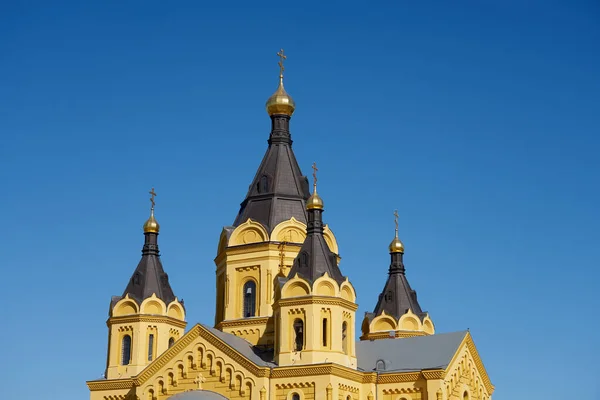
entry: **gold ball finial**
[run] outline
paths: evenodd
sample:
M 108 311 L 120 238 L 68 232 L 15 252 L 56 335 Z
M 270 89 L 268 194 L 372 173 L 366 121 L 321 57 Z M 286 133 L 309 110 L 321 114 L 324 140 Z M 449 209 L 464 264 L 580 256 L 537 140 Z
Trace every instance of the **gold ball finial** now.
M 156 194 L 153 187 L 152 189 L 149 193 L 151 196 L 150 200 L 152 205 L 151 206 L 151 214 L 148 220 L 144 223 L 143 227 L 144 233 L 158 233 L 160 229 L 160 226 L 154 216 L 154 211 L 155 201 L 154 199 L 156 195 Z
M 280 114 L 291 116 L 295 109 L 295 103 L 291 96 L 285 91 L 283 83 L 283 75 L 284 69 L 283 62 L 287 57 L 284 53 L 283 48 L 276 54 L 281 58 L 278 64 L 280 68 L 279 85 L 275 93 L 266 101 L 266 108 L 269 115 Z
M 322 210 L 324 208 L 324 204 L 322 198 L 318 195 L 317 190 L 317 177 L 316 173 L 318 169 L 315 162 L 312 166 L 313 172 L 313 192 L 307 201 L 307 210 L 318 209 Z
M 399 216 L 397 210 L 394 211 L 395 223 L 395 236 L 392 242 L 390 243 L 389 248 L 390 253 L 404 253 L 404 246 L 402 242 L 400 240 L 398 236 L 398 220 Z

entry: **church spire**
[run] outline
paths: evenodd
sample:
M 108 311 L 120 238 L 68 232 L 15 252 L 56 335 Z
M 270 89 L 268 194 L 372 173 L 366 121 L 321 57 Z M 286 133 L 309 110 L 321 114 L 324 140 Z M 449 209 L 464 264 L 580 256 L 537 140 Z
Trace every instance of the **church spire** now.
M 305 201 L 309 198 L 308 181 L 302 174 L 292 148 L 292 141 L 289 126 L 290 119 L 295 109 L 295 103 L 283 86 L 284 59 L 288 58 L 281 49 L 277 54 L 279 58 L 279 86 L 273 95 L 267 100 L 266 108 L 271 120 L 271 131 L 269 137 L 267 150 L 246 195 L 234 223 L 236 227 L 250 219 L 261 223 L 270 233 L 277 224 L 293 217 L 302 223 L 306 223 Z
M 388 315 L 392 315 L 396 318 L 399 318 L 409 310 L 420 317 L 424 317 L 427 313 L 423 313 L 417 299 L 416 291 L 411 288 L 405 276 L 405 268 L 403 263 L 404 247 L 398 236 L 398 215 L 397 210 L 394 212 L 395 222 L 395 236 L 390 244 L 389 249 L 391 259 L 389 268 L 387 281 L 378 301 L 373 313 L 380 316 L 384 311 Z
M 322 215 L 324 208 L 323 201 L 317 193 L 316 187 L 317 179 L 316 173 L 318 170 L 315 163 L 313 163 L 313 193 L 308 200 L 306 206 L 308 215 L 307 230 L 307 236 L 297 256 L 289 273 L 288 277 L 292 278 L 297 274 L 308 281 L 313 282 L 325 273 L 340 284 L 346 280 L 338 268 L 336 256 L 329 248 L 323 236 L 324 230 Z
M 159 234 L 160 227 L 154 215 L 155 201 L 156 194 L 153 187 L 150 192 L 151 198 L 150 197 L 151 205 L 150 216 L 143 226 L 143 229 L 145 238 L 142 250 L 142 257 L 121 297 L 114 297 L 112 302 L 113 304 L 128 295 L 140 305 L 144 299 L 151 297 L 154 294 L 167 304 L 175 300 L 175 296 L 169 283 L 168 276 L 164 271 L 160 258 L 157 238 Z

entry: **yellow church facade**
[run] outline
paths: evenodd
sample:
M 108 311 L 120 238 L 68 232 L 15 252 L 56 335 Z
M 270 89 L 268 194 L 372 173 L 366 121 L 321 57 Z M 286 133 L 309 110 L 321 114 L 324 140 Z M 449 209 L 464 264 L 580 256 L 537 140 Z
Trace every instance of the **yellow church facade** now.
M 317 192 L 317 169 L 314 163 L 312 191 L 307 177 L 302 174 L 293 151 L 289 124 L 296 105 L 283 87 L 283 62 L 286 57 L 281 50 L 279 87 L 266 104 L 271 123 L 268 147 L 233 225 L 224 227 L 219 238 L 216 257 L 216 286 L 215 319 L 213 325 L 196 324 L 187 330 L 185 305 L 175 295 L 160 259 L 158 240 L 160 227 L 154 215 L 154 188 L 151 192 L 151 215 L 144 225 L 142 257 L 122 295 L 111 298 L 107 324 L 109 332 L 105 375 L 103 379 L 88 381 L 90 400 L 190 400 L 213 399 L 280 400 L 490 400 L 494 389 L 468 331 L 438 333 L 428 313 L 421 310 L 415 291 L 409 286 L 403 261 L 404 247 L 398 235 L 397 213 L 395 236 L 389 246 L 390 260 L 387 279 L 373 311 L 357 317 L 356 292 L 350 278 L 342 274 L 337 240 L 332 230 L 323 220 L 324 202 Z

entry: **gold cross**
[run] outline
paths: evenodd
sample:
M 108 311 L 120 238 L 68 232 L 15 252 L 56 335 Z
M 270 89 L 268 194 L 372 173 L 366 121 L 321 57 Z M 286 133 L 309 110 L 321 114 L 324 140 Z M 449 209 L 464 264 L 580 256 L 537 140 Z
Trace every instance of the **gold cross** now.
M 148 193 L 151 195 L 151 199 L 150 200 L 152 204 L 152 210 L 153 210 L 155 205 L 155 201 L 154 199 L 157 194 L 155 192 L 153 187 L 152 190 Z
M 394 211 L 395 222 L 395 226 L 396 236 L 398 233 L 398 221 L 399 215 L 397 210 Z
M 313 172 L 313 185 L 316 189 L 317 181 L 317 173 L 318 169 L 315 162 L 314 161 L 312 166 Z
M 281 50 L 277 54 L 280 58 L 280 62 L 279 60 L 278 64 L 280 68 L 280 78 L 283 78 L 284 67 L 283 63 L 284 61 L 287 57 L 288 56 L 284 55 L 284 51 L 283 49 L 279 49 Z

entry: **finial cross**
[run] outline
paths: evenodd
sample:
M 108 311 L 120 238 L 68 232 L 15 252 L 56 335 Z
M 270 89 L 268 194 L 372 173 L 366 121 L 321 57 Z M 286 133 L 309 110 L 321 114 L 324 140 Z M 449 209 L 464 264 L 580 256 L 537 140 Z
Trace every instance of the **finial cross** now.
M 277 54 L 278 57 L 279 55 L 280 60 L 278 63 L 278 64 L 280 68 L 280 78 L 283 78 L 284 67 L 283 62 L 284 64 L 284 60 L 288 57 L 285 55 L 284 56 L 284 51 L 285 50 L 281 49 L 280 50 Z
M 314 161 L 312 165 L 313 173 L 313 186 L 316 187 L 317 183 L 317 173 L 318 169 L 315 162 Z
M 150 200 L 152 205 L 152 210 L 153 210 L 155 205 L 155 201 L 154 199 L 157 194 L 155 192 L 153 187 L 149 193 L 151 196 Z
M 399 215 L 397 210 L 394 211 L 395 222 L 395 226 L 396 236 L 398 233 L 398 221 Z

